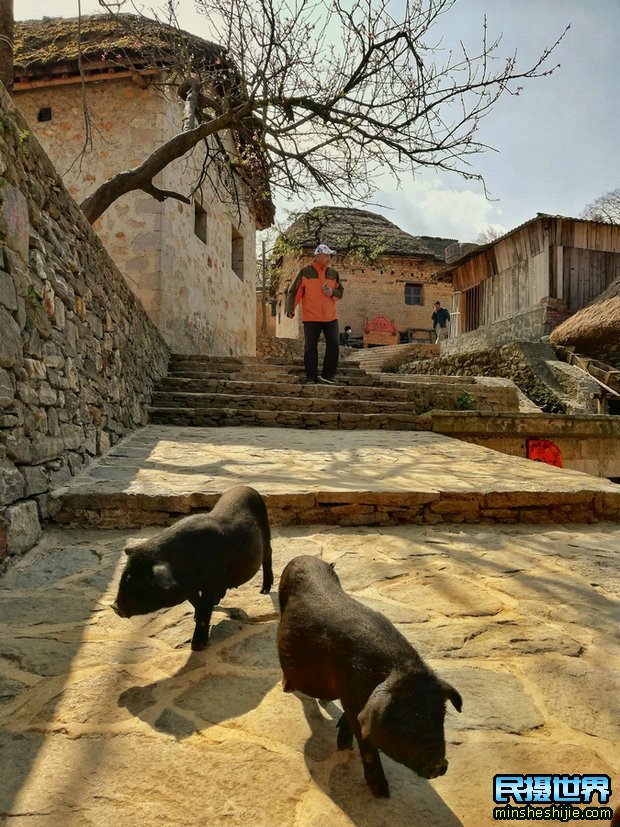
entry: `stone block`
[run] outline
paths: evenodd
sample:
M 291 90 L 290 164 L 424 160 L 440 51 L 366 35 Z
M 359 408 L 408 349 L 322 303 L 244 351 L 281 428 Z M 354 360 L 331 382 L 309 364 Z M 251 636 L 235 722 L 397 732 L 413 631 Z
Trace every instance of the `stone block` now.
M 6 505 L 15 501 L 25 496 L 26 484 L 22 475 L 12 462 L 4 459 L 0 459 L 0 505 Z
M 82 427 L 78 425 L 67 424 L 60 427 L 62 442 L 65 449 L 72 450 L 82 449 L 84 444 L 84 432 Z
M 44 381 L 40 383 L 39 390 L 38 389 L 39 402 L 41 405 L 48 406 L 55 405 L 57 401 L 57 392 L 51 387 L 49 383 Z
M 25 481 L 25 492 L 24 496 L 29 497 L 36 494 L 40 494 L 49 490 L 50 484 L 49 478 L 44 467 L 40 466 L 22 466 L 19 470 Z
M 3 186 L 0 195 L 0 237 L 5 245 L 17 253 L 23 261 L 28 262 L 30 224 L 29 220 L 27 199 L 20 190 L 10 184 Z
M 15 387 L 12 378 L 4 369 L 0 368 L 0 408 L 6 407 L 12 404 L 15 398 Z
M 11 311 L 17 311 L 17 296 L 14 283 L 11 277 L 3 271 L 0 271 L 0 305 Z
M 21 554 L 33 547 L 38 541 L 42 534 L 37 504 L 34 500 L 29 500 L 7 507 L 7 554 Z
M 63 439 L 58 437 L 42 436 L 32 440 L 30 448 L 30 458 L 29 462 L 32 464 L 40 464 L 44 462 L 53 460 L 63 455 L 65 447 Z
M 2 331 L 0 338 L 0 367 L 11 367 L 22 364 L 23 359 L 23 345 L 19 326 L 13 317 L 4 307 L 0 307 L 0 331 Z

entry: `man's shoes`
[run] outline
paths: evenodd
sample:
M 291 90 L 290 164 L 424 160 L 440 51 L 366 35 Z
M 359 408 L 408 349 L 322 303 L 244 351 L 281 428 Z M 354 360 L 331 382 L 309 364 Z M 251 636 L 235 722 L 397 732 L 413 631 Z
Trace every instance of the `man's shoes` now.
M 319 380 L 316 378 L 307 378 L 305 384 L 311 385 L 315 385 L 319 383 Z
M 330 379 L 327 378 L 322 376 L 318 376 L 318 381 L 320 384 L 324 384 L 332 386 L 337 386 L 338 382 L 332 378 Z

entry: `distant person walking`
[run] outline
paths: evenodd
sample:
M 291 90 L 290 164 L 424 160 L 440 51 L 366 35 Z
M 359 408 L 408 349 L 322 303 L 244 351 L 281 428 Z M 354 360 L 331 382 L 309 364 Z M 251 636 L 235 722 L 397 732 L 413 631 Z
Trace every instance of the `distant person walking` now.
M 446 338 L 448 333 L 448 324 L 450 320 L 450 315 L 448 310 L 442 307 L 440 302 L 437 300 L 434 304 L 434 311 L 432 315 L 432 322 L 433 328 L 436 334 L 436 343 Z
M 338 367 L 339 347 L 339 334 L 336 302 L 343 297 L 343 288 L 337 271 L 329 266 L 331 257 L 336 251 L 331 250 L 327 244 L 319 244 L 315 250 L 313 262 L 302 268 L 287 292 L 286 299 L 286 316 L 293 319 L 296 307 L 301 301 L 304 332 L 304 364 L 307 382 L 311 384 L 321 383 L 330 385 L 337 384 L 334 379 Z M 321 375 L 318 372 L 318 342 L 322 331 L 324 335 L 326 346 Z

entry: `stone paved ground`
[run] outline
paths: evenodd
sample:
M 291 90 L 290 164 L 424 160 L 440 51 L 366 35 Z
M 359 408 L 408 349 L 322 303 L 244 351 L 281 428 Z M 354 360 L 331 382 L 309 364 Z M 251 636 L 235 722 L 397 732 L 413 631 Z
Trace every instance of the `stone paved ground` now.
M 374 800 L 364 782 L 358 754 L 335 752 L 337 707 L 282 693 L 275 644 L 277 594 L 259 595 L 259 578 L 228 595 L 214 616 L 212 646 L 202 654 L 189 652 L 192 622 L 189 604 L 141 618 L 121 620 L 109 608 L 123 562 L 125 540 L 154 532 L 54 530 L 0 582 L 0 821 L 19 827 L 67 827 L 232 825 L 474 827 L 492 824 L 492 777 L 497 772 L 604 773 L 611 775 L 616 805 L 620 800 L 620 738 L 618 618 L 620 525 L 607 523 L 594 526 L 409 526 L 385 528 L 282 527 L 274 530 L 276 577 L 290 558 L 308 552 L 334 562 L 345 588 L 392 619 L 436 669 L 458 688 L 464 699 L 463 713 L 450 712 L 445 721 L 450 767 L 445 777 L 427 782 L 388 759 L 383 759 L 392 792 L 391 800 Z

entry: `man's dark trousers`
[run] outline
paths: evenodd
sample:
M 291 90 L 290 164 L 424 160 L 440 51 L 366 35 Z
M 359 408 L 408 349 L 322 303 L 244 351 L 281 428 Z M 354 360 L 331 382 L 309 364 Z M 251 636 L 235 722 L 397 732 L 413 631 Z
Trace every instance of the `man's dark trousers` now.
M 314 380 L 318 379 L 318 342 L 322 331 L 324 335 L 326 346 L 322 374 L 324 378 L 330 379 L 334 377 L 337 371 L 339 355 L 339 332 L 338 319 L 327 322 L 303 322 L 305 343 L 304 352 L 304 363 L 307 380 Z

